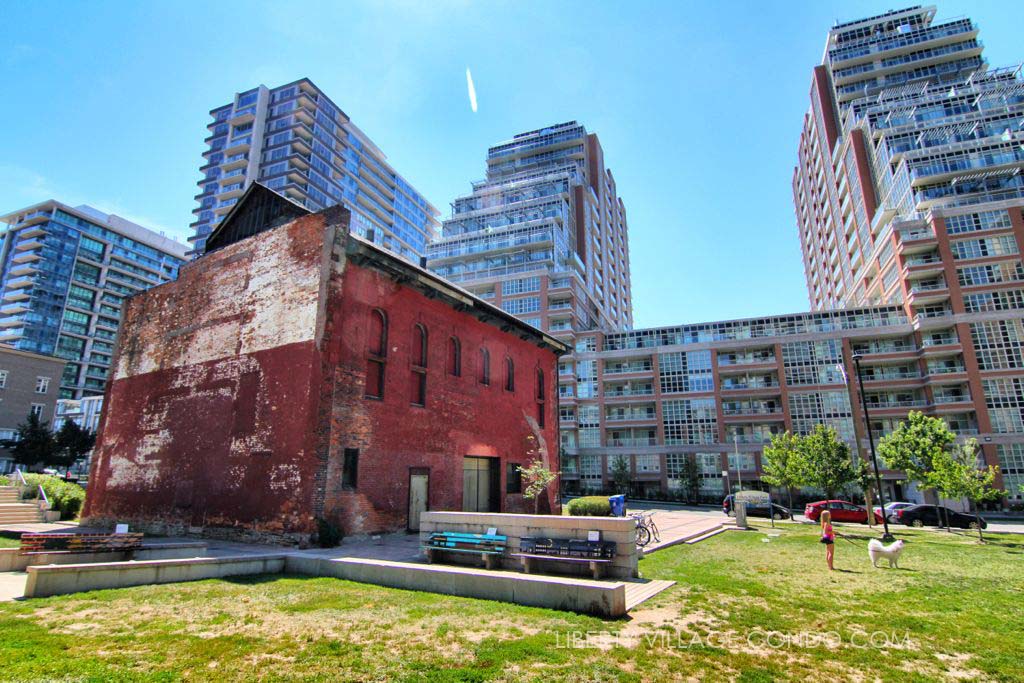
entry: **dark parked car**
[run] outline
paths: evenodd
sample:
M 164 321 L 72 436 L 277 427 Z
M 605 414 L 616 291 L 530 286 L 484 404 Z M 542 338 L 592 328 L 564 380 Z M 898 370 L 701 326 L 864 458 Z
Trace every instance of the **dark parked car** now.
M 783 506 L 773 503 L 771 507 L 772 512 L 769 516 L 769 508 L 765 505 L 754 505 L 747 503 L 747 514 L 751 516 L 768 518 L 770 516 L 776 519 L 789 519 L 791 516 L 790 511 Z M 724 514 L 728 516 L 733 516 L 733 495 L 729 495 L 723 501 L 722 505 Z
M 819 520 L 822 511 L 829 510 L 833 522 L 843 522 L 868 523 L 867 510 L 863 507 L 847 501 L 839 500 L 828 500 L 809 503 L 805 506 L 805 517 L 809 520 L 816 522 Z M 875 512 L 875 523 L 882 523 L 881 513 Z
M 947 515 L 949 526 L 966 529 L 976 529 L 980 519 L 981 528 L 985 529 L 987 525 L 986 521 L 982 518 L 952 510 L 948 508 L 929 504 L 920 504 L 904 508 L 896 511 L 897 521 L 905 525 L 917 527 L 930 526 L 942 527 L 946 526 Z

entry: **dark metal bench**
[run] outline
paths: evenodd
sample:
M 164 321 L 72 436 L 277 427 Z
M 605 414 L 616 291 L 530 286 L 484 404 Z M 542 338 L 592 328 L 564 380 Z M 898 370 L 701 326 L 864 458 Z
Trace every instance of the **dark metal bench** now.
M 114 552 L 135 550 L 141 548 L 143 533 L 105 534 L 68 534 L 26 533 L 21 535 L 21 542 L 19 554 L 50 553 L 54 552 L 71 553 Z
M 485 568 L 492 569 L 496 566 L 496 558 L 503 556 L 507 548 L 507 537 L 503 535 L 491 534 L 477 534 L 453 532 L 437 532 L 431 533 L 423 547 L 428 563 L 433 563 L 437 552 L 447 552 L 466 553 L 478 555 L 482 558 Z
M 602 578 L 604 566 L 612 562 L 616 553 L 616 544 L 611 542 L 570 539 L 555 539 L 536 537 L 525 537 L 520 539 L 520 552 L 509 555 L 520 559 L 525 573 L 531 573 L 538 561 L 558 561 L 588 565 L 595 579 Z

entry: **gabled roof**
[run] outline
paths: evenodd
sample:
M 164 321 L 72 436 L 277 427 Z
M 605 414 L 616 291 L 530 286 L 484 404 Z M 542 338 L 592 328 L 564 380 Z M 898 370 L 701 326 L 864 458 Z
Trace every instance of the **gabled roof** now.
M 204 254 L 262 232 L 284 224 L 296 218 L 313 213 L 308 209 L 258 182 L 253 182 L 206 240 Z

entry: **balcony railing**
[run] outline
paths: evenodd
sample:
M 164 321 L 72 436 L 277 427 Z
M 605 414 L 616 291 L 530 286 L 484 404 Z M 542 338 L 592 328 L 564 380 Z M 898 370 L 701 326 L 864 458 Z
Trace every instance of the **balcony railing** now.
M 657 445 L 657 438 L 652 436 L 653 437 L 640 437 L 618 438 L 609 438 L 606 444 L 610 447 L 623 447 L 646 446 L 650 446 Z
M 652 410 L 650 411 L 644 411 L 617 413 L 610 413 L 606 415 L 606 421 L 615 422 L 620 421 L 652 420 L 656 419 L 656 412 Z
M 779 386 L 778 380 L 769 381 L 759 380 L 751 380 L 743 383 L 737 382 L 722 381 L 721 390 L 741 390 L 752 389 L 775 388 Z
M 606 389 L 604 393 L 605 397 L 613 398 L 615 397 L 638 396 L 651 396 L 654 394 L 653 387 L 645 387 L 643 388 L 628 388 Z

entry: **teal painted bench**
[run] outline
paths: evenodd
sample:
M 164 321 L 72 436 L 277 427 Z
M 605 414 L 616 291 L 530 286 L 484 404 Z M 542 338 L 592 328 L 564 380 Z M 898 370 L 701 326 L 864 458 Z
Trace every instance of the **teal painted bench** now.
M 454 532 L 435 532 L 430 534 L 426 542 L 422 547 L 428 563 L 433 563 L 438 553 L 447 552 L 475 554 L 481 557 L 485 568 L 492 569 L 496 566 L 496 560 L 505 554 L 507 547 L 507 536 L 495 534 L 477 534 Z

